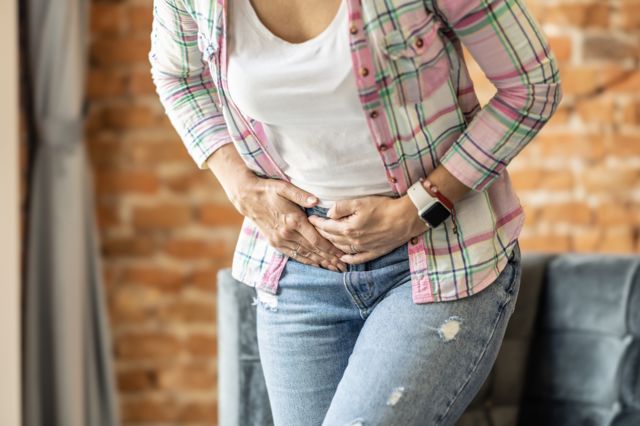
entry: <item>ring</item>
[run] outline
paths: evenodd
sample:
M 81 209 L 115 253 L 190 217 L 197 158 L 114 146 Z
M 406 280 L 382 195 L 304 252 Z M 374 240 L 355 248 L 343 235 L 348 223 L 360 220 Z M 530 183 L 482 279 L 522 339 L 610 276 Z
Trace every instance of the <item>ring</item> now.
M 298 254 L 298 250 L 300 247 L 300 243 L 298 243 L 298 245 L 292 252 L 292 257 L 294 257 L 295 258 Z

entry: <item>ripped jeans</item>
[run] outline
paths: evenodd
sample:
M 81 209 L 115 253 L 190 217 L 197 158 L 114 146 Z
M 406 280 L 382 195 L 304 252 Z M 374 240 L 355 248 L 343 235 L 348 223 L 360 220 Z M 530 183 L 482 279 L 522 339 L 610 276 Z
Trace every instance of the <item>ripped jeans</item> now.
M 275 426 L 370 426 L 453 425 L 478 392 L 493 366 L 519 292 L 521 270 L 519 245 L 517 241 L 511 257 L 499 276 L 491 285 L 474 295 L 454 301 L 419 304 L 412 303 L 407 244 L 377 258 L 357 265 L 348 264 L 349 272 L 336 272 L 289 259 L 280 280 L 278 294 L 273 295 L 257 289 L 255 296 L 258 346 Z M 308 215 L 326 216 L 327 208 L 317 206 L 304 209 Z

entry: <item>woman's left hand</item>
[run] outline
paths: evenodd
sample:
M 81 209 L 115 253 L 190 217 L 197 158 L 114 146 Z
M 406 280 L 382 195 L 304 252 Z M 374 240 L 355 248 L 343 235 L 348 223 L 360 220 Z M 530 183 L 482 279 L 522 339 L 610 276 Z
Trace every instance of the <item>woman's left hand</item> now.
M 331 242 L 339 249 L 347 253 L 358 253 L 344 255 L 339 258 L 343 261 L 352 264 L 359 264 L 385 254 L 405 243 L 411 238 L 426 231 L 429 227 L 417 216 L 417 210 L 406 194 L 397 198 L 376 195 L 344 200 L 339 200 L 328 210 L 326 218 L 315 215 L 309 215 L 309 222 L 313 224 L 321 235 Z

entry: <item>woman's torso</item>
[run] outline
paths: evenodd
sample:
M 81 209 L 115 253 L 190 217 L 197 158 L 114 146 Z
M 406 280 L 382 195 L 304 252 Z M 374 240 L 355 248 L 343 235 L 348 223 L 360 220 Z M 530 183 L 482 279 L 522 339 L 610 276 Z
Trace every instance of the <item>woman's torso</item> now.
M 407 241 L 414 303 L 427 303 L 462 298 L 478 292 L 492 282 L 505 264 L 524 223 L 524 212 L 504 166 L 510 160 L 504 153 L 512 153 L 530 141 L 539 129 L 540 121 L 524 117 L 514 119 L 510 114 L 520 114 L 520 109 L 481 109 L 463 54 L 459 36 L 465 37 L 465 43 L 482 62 L 483 70 L 497 86 L 512 87 L 511 92 L 504 92 L 493 104 L 512 103 L 516 97 L 507 94 L 515 91 L 529 102 L 528 114 L 538 114 L 543 121 L 556 109 L 560 95 L 556 63 L 535 24 L 526 15 L 509 13 L 493 14 L 490 6 L 478 0 L 448 3 L 447 18 L 457 24 L 454 32 L 439 16 L 431 1 L 417 3 L 411 0 L 372 1 L 346 0 L 349 7 L 349 44 L 361 105 L 371 132 L 371 141 L 380 152 L 390 189 L 401 197 L 410 185 L 446 161 L 474 190 L 456 204 L 456 234 L 451 220 Z M 220 114 L 214 118 L 219 128 L 204 148 L 212 149 L 230 139 L 249 168 L 261 177 L 290 180 L 272 158 L 275 153 L 260 121 L 241 114 L 229 97 L 226 85 L 228 6 L 236 0 L 185 0 L 198 27 L 198 46 L 209 66 L 217 94 Z M 277 295 L 279 278 L 289 257 L 270 246 L 269 241 L 249 218 L 245 218 L 234 252 L 231 275 L 239 281 Z M 502 36 L 519 40 L 518 62 L 509 61 Z M 194 136 L 186 141 L 195 160 L 202 158 L 201 139 Z M 534 93 L 521 84 L 525 79 L 546 89 Z M 493 146 L 500 163 L 482 155 Z M 461 20 L 462 13 L 477 8 L 474 19 Z M 480 51 L 493 53 L 494 57 L 481 56 Z
M 228 76 L 229 95 L 243 113 L 263 123 L 266 134 L 274 149 L 274 159 L 295 185 L 317 196 L 321 206 L 329 206 L 331 200 L 354 198 L 374 194 L 392 195 L 380 156 L 373 143 L 359 99 L 349 51 L 347 8 L 346 2 L 341 2 L 331 21 L 319 32 L 301 26 L 300 34 L 315 34 L 309 38 L 291 35 L 291 31 L 278 27 L 277 34 L 289 33 L 286 40 L 275 34 L 261 20 L 249 0 L 236 0 L 229 5 Z M 303 41 L 291 43 L 291 39 Z

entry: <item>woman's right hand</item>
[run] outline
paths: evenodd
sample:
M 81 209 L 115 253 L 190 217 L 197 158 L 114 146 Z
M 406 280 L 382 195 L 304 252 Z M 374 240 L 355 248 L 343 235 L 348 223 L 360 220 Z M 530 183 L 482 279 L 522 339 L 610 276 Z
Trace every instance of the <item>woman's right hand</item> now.
M 284 180 L 265 178 L 252 174 L 250 178 L 243 179 L 237 190 L 229 191 L 229 197 L 234 206 L 242 215 L 250 218 L 267 238 L 270 244 L 279 251 L 291 256 L 292 251 L 298 248 L 295 258 L 299 262 L 316 266 L 320 266 L 335 271 L 347 271 L 347 265 L 338 258 L 346 254 L 317 232 L 316 228 L 308 220 L 307 216 L 301 207 L 312 207 L 318 202 L 316 197 L 312 203 L 306 199 L 314 195 Z

